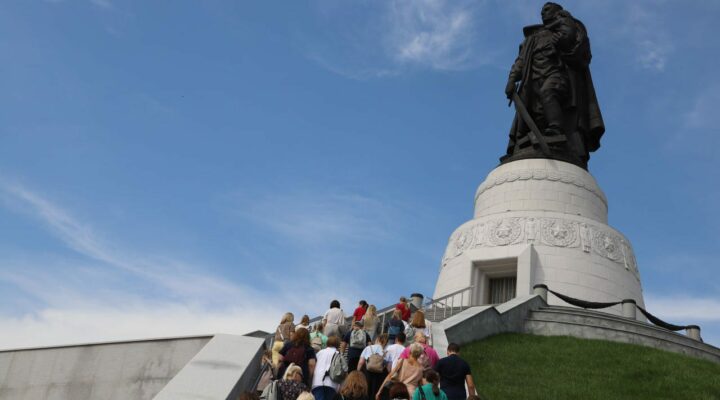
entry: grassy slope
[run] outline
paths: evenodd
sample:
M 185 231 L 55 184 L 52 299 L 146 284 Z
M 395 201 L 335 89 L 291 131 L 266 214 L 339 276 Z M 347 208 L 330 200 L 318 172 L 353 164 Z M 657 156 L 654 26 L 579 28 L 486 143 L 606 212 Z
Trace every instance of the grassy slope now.
M 462 357 L 470 363 L 476 384 L 483 400 L 520 399 L 720 399 L 720 364 L 645 347 L 595 340 L 586 340 L 567 337 L 547 337 L 517 334 L 502 334 L 462 347 Z

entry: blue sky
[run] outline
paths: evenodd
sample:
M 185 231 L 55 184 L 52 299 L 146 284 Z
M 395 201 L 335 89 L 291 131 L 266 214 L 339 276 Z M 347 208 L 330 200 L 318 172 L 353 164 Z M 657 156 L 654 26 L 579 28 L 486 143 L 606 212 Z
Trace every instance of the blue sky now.
M 349 311 L 360 297 L 383 307 L 414 291 L 432 295 L 441 257 L 451 231 L 471 217 L 473 193 L 503 153 L 512 115 L 502 90 L 522 37 L 521 26 L 537 22 L 542 1 L 315 1 L 295 2 L 56 0 L 19 0 L 0 3 L 0 222 L 0 348 L 214 332 L 242 333 L 257 328 L 272 329 L 284 311 L 316 315 L 337 297 Z M 720 3 L 667 1 L 565 2 L 565 7 L 588 26 L 594 54 L 592 71 L 607 129 L 601 148 L 590 160 L 590 170 L 610 200 L 610 224 L 625 234 L 635 246 L 648 309 L 673 323 L 702 325 L 705 340 L 720 344 L 720 241 L 718 148 L 720 141 L 714 104 L 720 104 L 720 41 L 715 34 Z

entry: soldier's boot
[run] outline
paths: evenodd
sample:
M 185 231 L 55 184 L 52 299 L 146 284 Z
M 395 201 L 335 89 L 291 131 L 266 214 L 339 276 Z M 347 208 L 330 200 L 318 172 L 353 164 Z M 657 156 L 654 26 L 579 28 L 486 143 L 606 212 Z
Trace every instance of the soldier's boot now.
M 545 118 L 547 122 L 547 126 L 544 131 L 545 136 L 554 136 L 561 135 L 564 133 L 562 128 L 563 112 L 559 102 L 555 96 L 542 96 L 542 102 Z

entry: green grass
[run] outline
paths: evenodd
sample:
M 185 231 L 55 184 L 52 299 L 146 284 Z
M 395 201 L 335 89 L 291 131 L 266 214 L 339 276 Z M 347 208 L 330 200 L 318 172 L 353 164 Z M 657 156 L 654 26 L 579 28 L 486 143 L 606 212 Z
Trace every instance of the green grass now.
M 691 400 L 720 399 L 720 364 L 641 346 L 595 340 L 588 340 L 565 337 L 548 337 L 518 334 L 502 334 L 464 346 L 462 350 L 462 357 L 470 363 L 477 388 L 483 400 L 522 399 L 603 399 L 687 399 Z

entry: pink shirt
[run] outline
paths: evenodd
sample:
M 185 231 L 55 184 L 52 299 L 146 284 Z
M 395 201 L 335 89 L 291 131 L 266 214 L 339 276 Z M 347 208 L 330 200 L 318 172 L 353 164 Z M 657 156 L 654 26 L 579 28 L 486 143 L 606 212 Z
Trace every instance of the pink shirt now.
M 437 362 L 439 361 L 439 357 L 436 351 L 431 347 L 426 344 L 421 344 L 424 348 L 425 353 L 427 356 L 431 367 L 434 367 Z M 409 358 L 410 352 L 410 346 L 404 349 L 399 358 L 401 359 L 405 359 Z

